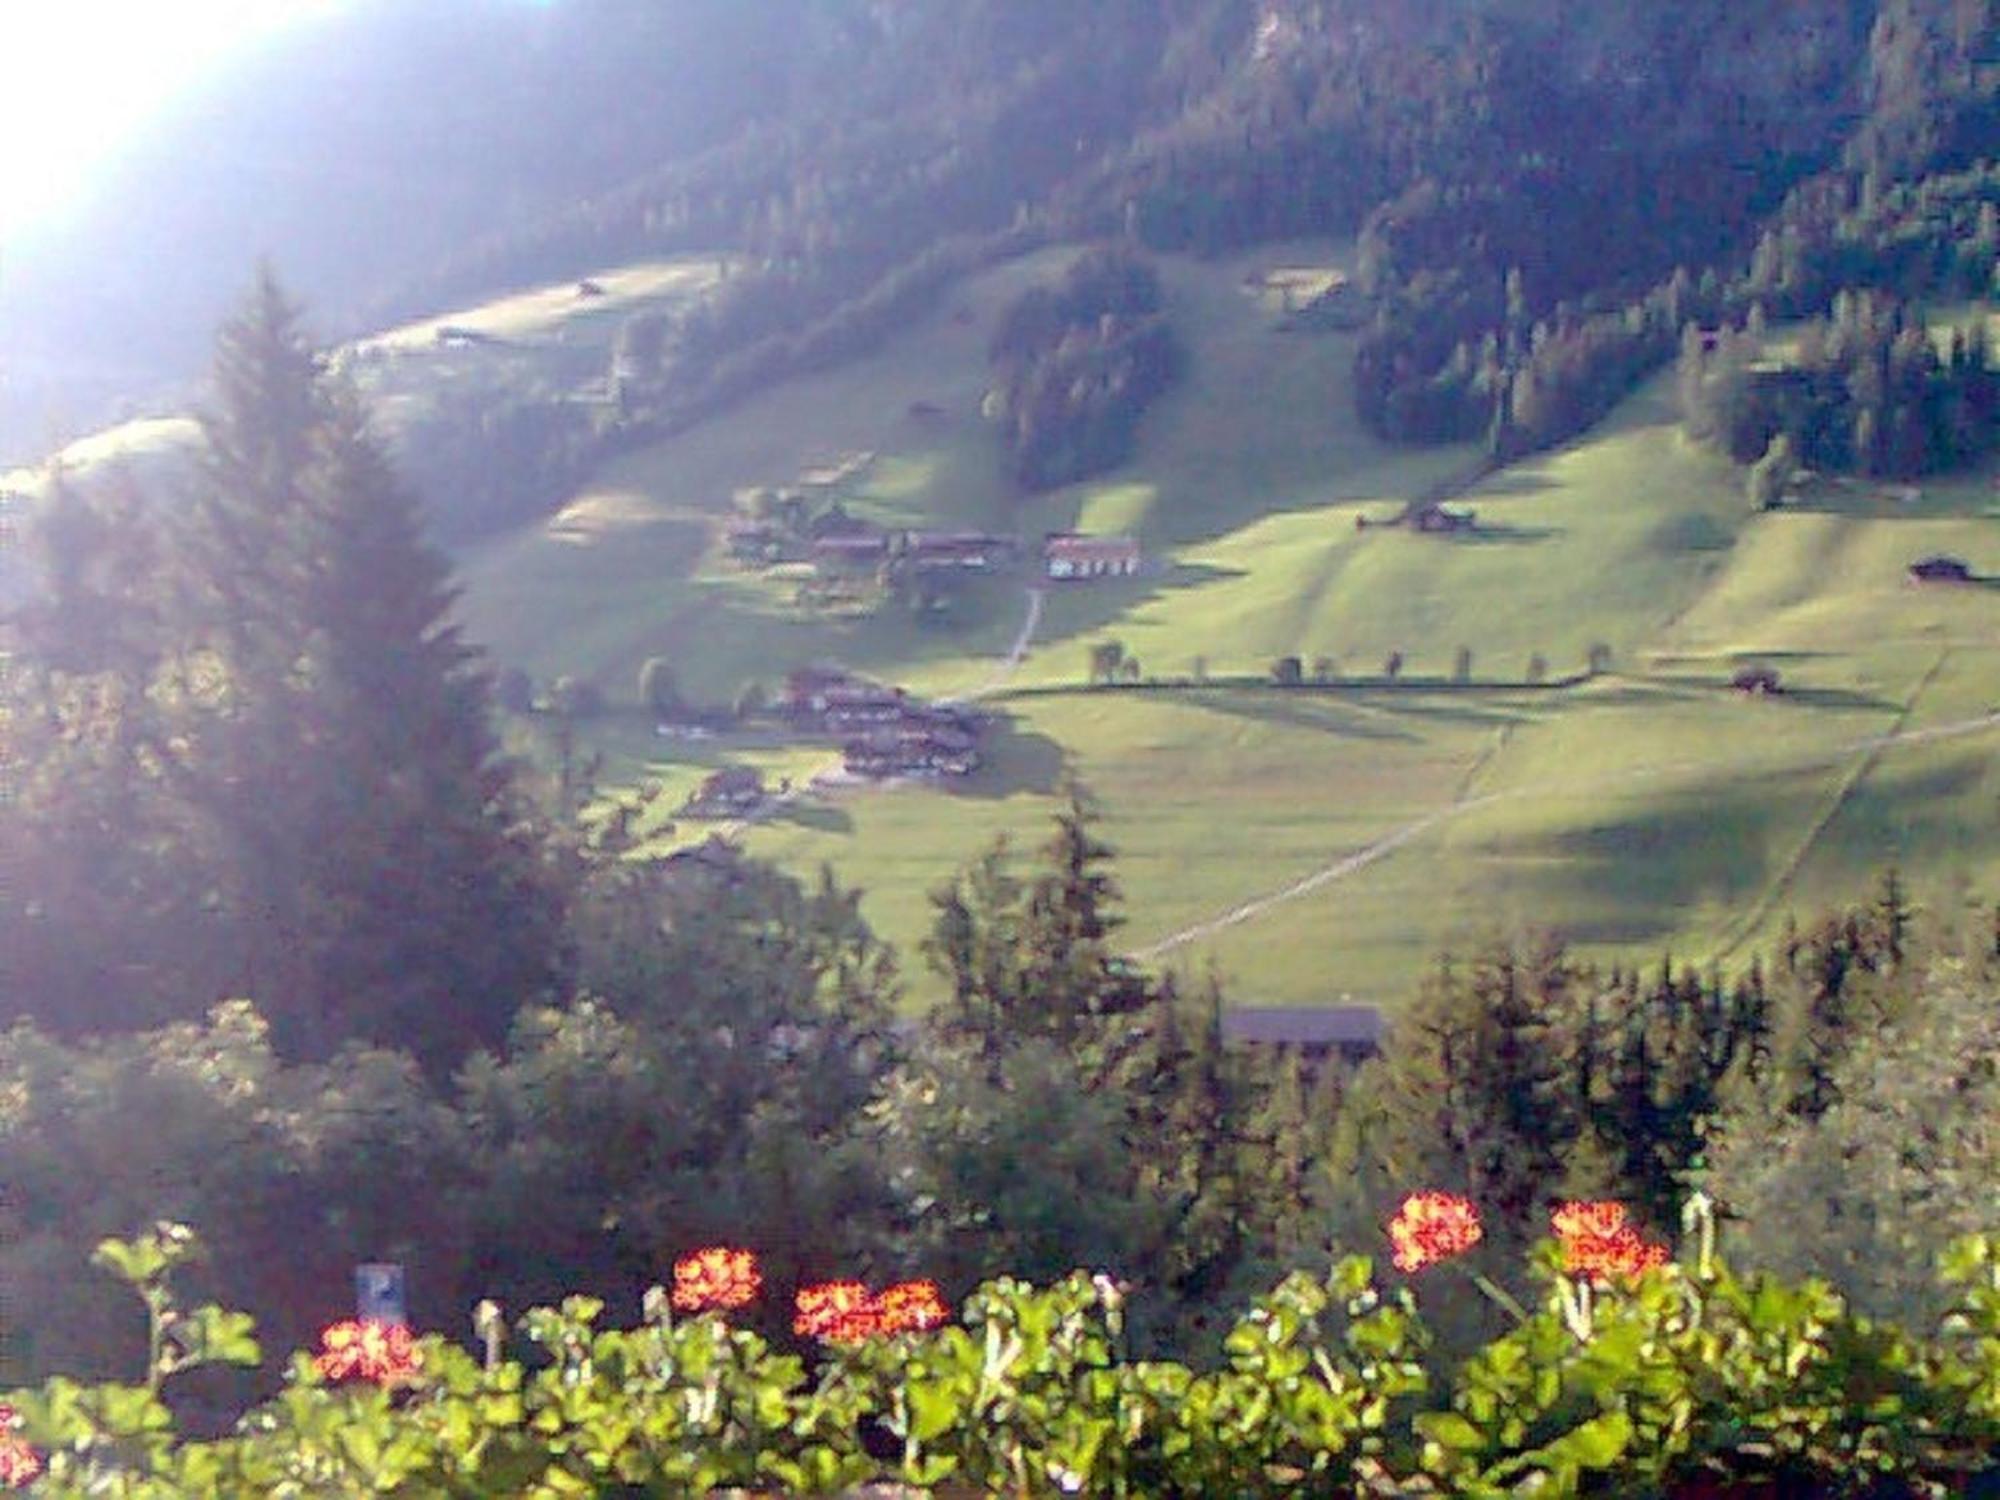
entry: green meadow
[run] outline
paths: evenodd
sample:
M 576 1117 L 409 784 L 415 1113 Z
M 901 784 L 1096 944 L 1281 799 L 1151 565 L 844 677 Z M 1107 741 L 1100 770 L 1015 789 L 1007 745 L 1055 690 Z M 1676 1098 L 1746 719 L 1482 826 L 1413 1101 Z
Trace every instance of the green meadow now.
M 909 953 L 912 1005 L 933 992 L 914 950 L 929 921 L 928 893 L 997 837 L 1037 843 L 1065 773 L 1079 774 L 1103 804 L 1128 904 L 1130 950 L 1148 961 L 1219 973 L 1242 1001 L 1398 1003 L 1441 948 L 1545 929 L 1598 956 L 1743 961 L 1793 914 L 1858 895 L 1893 860 L 1933 902 L 2000 890 L 2000 495 L 1992 470 L 1909 487 L 1821 482 L 1781 512 L 1753 513 L 1738 469 L 1680 435 L 1669 372 L 1637 391 L 1581 442 L 1509 467 L 1451 503 L 1479 513 L 1474 533 L 1435 537 L 1374 525 L 1475 462 L 1473 449 L 1406 450 L 1378 444 L 1353 419 L 1350 334 L 1281 332 L 1280 288 L 1320 286 L 1348 269 L 1347 246 L 1295 243 L 1213 262 L 1164 261 L 1168 307 L 1191 356 L 1187 377 L 1145 417 L 1133 461 L 1101 479 L 1030 497 L 1010 490 L 985 420 L 986 342 L 1000 307 L 1074 253 L 1052 249 L 973 278 L 873 355 L 777 386 L 676 437 L 607 465 L 552 515 L 460 558 L 466 624 L 500 664 L 597 681 L 615 710 L 585 729 L 609 790 L 657 786 L 650 848 L 669 849 L 717 830 L 672 812 L 713 768 L 748 763 L 802 788 L 836 753 L 769 733 L 666 739 L 633 707 L 640 664 L 664 655 L 690 698 L 719 705 L 806 662 L 830 659 L 933 696 L 981 695 L 999 716 L 982 770 L 956 786 L 837 787 L 795 798 L 732 837 L 801 871 L 825 864 L 864 890 L 867 915 Z M 802 605 L 794 572 L 739 568 L 720 545 L 735 496 L 852 461 L 834 492 L 852 512 L 888 526 L 1130 532 L 1149 558 L 1141 577 L 1045 588 L 1021 659 L 1008 657 L 1029 618 L 1033 568 L 977 582 L 942 623 Z M 723 271 L 710 261 L 654 264 L 596 278 L 601 296 L 565 284 L 376 337 L 345 356 L 395 420 L 421 421 L 429 402 L 585 378 L 629 312 L 698 295 Z M 1089 648 L 1113 639 L 1142 666 L 1138 689 L 1086 689 Z M 1912 586 L 1907 564 L 1932 552 L 1964 557 L 1983 581 L 1960 587 Z M 1730 690 L 1730 674 L 1752 662 L 1780 671 L 1784 692 L 1765 699 Z M 1290 654 L 1333 678 L 1282 691 L 1268 683 L 1271 662 Z M 438 327 L 471 329 L 492 341 L 440 346 Z M 133 434 L 141 449 L 182 437 L 156 425 Z M 117 451 L 108 437 L 75 456 L 96 465 Z M 1609 649 L 1609 672 L 1584 673 L 1593 646 Z M 1551 685 L 1528 686 L 1530 658 L 1543 659 Z M 1403 681 L 1381 680 L 1389 653 L 1402 655 Z M 1463 650 L 1473 681 L 1450 682 Z
M 1397 1003 L 1441 948 L 1545 929 L 1598 956 L 1744 959 L 1794 912 L 1857 895 L 1892 860 L 1938 900 L 2000 880 L 2000 783 L 1989 716 L 2000 704 L 2000 586 L 1913 587 L 1904 573 L 1916 556 L 1947 551 L 2000 575 L 2000 510 L 1991 472 L 1905 488 L 1825 484 L 1784 512 L 1752 513 L 1739 470 L 1681 437 L 1668 374 L 1643 387 L 1583 441 L 1507 469 L 1452 503 L 1478 511 L 1477 532 L 1443 537 L 1367 525 L 1472 463 L 1471 449 L 1391 450 L 1353 420 L 1348 335 L 1279 333 L 1271 283 L 1345 269 L 1343 246 L 1292 245 L 1213 263 L 1167 262 L 1168 304 L 1192 355 L 1189 377 L 1147 415 L 1134 461 L 1102 479 L 1032 498 L 1009 493 L 981 418 L 986 332 L 1003 301 L 1065 263 L 1054 250 L 980 277 L 876 355 L 788 384 L 598 475 L 553 521 L 493 545 L 467 565 L 467 614 L 498 657 L 543 675 L 586 673 L 625 698 L 645 657 L 667 655 L 690 692 L 716 700 L 806 661 L 829 658 L 931 694 L 987 688 L 1002 719 L 983 769 L 960 785 L 842 788 L 794 802 L 740 834 L 752 851 L 861 885 L 870 919 L 911 952 L 913 1004 L 932 990 L 913 948 L 929 924 L 928 893 L 995 838 L 1035 844 L 1065 771 L 1079 774 L 1103 803 L 1129 907 L 1128 945 L 1146 960 L 1221 974 L 1240 1000 Z M 735 568 L 716 545 L 733 496 L 853 453 L 873 456 L 843 492 L 850 509 L 884 523 L 1132 533 L 1152 563 L 1141 578 L 1051 587 L 1025 658 L 1006 668 L 1032 575 L 984 583 L 948 625 L 812 616 L 781 582 Z M 662 741 L 631 717 L 602 729 L 610 783 L 658 782 L 671 806 L 713 766 L 740 761 L 803 780 L 832 749 Z M 1085 690 L 1088 648 L 1110 639 L 1142 664 L 1142 689 Z M 1335 680 L 1288 690 L 1262 685 L 1274 658 L 1330 661 Z M 1775 667 L 1786 690 L 1768 699 L 1732 692 L 1730 674 L 1751 661 Z M 1594 645 L 1610 649 L 1610 672 L 1563 686 L 1526 687 L 1531 656 L 1555 678 L 1579 677 Z M 710 824 L 658 825 L 661 847 L 707 835 Z M 1449 683 L 1461 648 L 1471 653 L 1472 686 Z M 1388 653 L 1403 655 L 1404 681 L 1380 681 Z

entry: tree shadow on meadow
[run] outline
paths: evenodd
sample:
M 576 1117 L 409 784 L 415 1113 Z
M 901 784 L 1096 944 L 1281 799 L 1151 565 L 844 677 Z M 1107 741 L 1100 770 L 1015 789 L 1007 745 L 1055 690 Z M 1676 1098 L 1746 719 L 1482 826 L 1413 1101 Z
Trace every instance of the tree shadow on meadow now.
M 1416 742 L 1421 736 L 1384 722 L 1384 715 L 1370 713 L 1351 703 L 1343 703 L 1329 695 L 1309 695 L 1299 692 L 1249 688 L 1212 690 L 1190 689 L 1167 694 L 1180 703 L 1236 718 L 1352 739 L 1389 742 Z
M 836 834 L 851 834 L 854 830 L 854 819 L 846 809 L 825 801 L 802 801 L 785 803 L 781 809 L 766 821 L 774 825 L 787 825 L 814 832 Z
M 1040 652 L 1102 633 L 1146 607 L 1175 593 L 1249 576 L 1247 570 L 1207 564 L 1177 563 L 1128 579 L 1049 584 L 1047 608 L 1033 648 Z
M 980 768 L 968 777 L 944 784 L 942 790 L 953 797 L 974 800 L 999 800 L 1021 793 L 1049 796 L 1059 791 L 1068 754 L 1059 742 L 1042 733 L 1026 729 L 1020 721 L 1005 715 L 991 722 L 982 740 Z

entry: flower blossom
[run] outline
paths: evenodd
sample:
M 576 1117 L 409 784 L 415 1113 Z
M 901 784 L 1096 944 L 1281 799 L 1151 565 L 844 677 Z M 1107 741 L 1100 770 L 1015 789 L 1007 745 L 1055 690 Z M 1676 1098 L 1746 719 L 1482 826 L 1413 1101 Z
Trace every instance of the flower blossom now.
M 413 1378 L 422 1362 L 410 1329 L 400 1324 L 390 1324 L 374 1319 L 338 1321 L 322 1332 L 322 1350 L 313 1363 L 320 1376 L 330 1381 L 358 1378 L 386 1385 Z
M 896 1284 L 884 1290 L 876 1299 L 882 1332 L 891 1335 L 914 1331 L 931 1331 L 948 1321 L 950 1312 L 935 1281 L 924 1280 Z
M 43 1473 L 43 1460 L 33 1447 L 12 1434 L 18 1420 L 14 1407 L 0 1402 L 0 1489 L 25 1489 Z
M 1483 1235 L 1476 1206 L 1468 1198 L 1432 1190 L 1407 1196 L 1387 1228 L 1393 1247 L 1393 1264 L 1407 1274 L 1462 1253 L 1479 1243 Z
M 839 1281 L 803 1287 L 796 1294 L 796 1315 L 793 1326 L 795 1334 L 841 1345 L 860 1344 L 881 1331 L 880 1310 L 876 1300 L 861 1282 Z
M 935 1281 L 901 1282 L 873 1294 L 862 1283 L 849 1281 L 827 1283 L 801 1288 L 797 1295 L 794 1333 L 838 1345 L 856 1345 L 872 1338 L 933 1330 L 948 1321 L 951 1313 Z
M 1552 1211 L 1552 1224 L 1563 1251 L 1565 1273 L 1601 1284 L 1614 1280 L 1630 1281 L 1667 1261 L 1667 1246 L 1644 1241 L 1635 1227 L 1629 1223 L 1623 1205 L 1611 1201 L 1565 1202 Z
M 674 1284 L 671 1299 L 673 1308 L 687 1313 L 740 1308 L 754 1300 L 764 1283 L 753 1251 L 714 1246 L 682 1257 L 674 1265 Z

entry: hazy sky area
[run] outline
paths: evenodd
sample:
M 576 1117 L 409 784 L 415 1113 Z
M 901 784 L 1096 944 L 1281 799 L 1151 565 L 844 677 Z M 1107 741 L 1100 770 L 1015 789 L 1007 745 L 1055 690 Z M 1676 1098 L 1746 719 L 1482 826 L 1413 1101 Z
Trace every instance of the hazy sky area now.
M 0 243 L 72 205 L 97 170 L 139 131 L 156 111 L 237 52 L 279 27 L 335 9 L 347 0 L 0 0 Z

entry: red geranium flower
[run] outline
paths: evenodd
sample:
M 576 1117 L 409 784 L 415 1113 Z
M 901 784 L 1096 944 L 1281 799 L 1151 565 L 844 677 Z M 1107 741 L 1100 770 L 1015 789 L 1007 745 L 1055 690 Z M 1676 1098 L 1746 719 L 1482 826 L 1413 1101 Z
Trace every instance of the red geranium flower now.
M 1408 1274 L 1462 1253 L 1479 1243 L 1483 1234 L 1476 1206 L 1468 1198 L 1434 1191 L 1413 1194 L 1406 1197 L 1387 1229 L 1393 1246 L 1393 1263 L 1400 1270 Z
M 44 1467 L 42 1458 L 33 1447 L 13 1435 L 12 1430 L 17 1423 L 16 1413 L 11 1405 L 0 1403 L 0 1488 L 24 1489 L 40 1476 Z
M 1604 1284 L 1614 1279 L 1630 1281 L 1667 1261 L 1667 1246 L 1644 1241 L 1635 1227 L 1628 1223 L 1623 1205 L 1608 1201 L 1574 1201 L 1561 1204 L 1551 1214 L 1553 1228 L 1562 1246 L 1566 1274 Z
M 764 1283 L 753 1251 L 714 1246 L 682 1257 L 675 1263 L 672 1306 L 679 1311 L 694 1312 L 739 1308 L 753 1301 Z
M 405 1326 L 371 1319 L 338 1321 L 322 1332 L 322 1351 L 313 1362 L 322 1377 L 331 1381 L 358 1378 L 385 1385 L 413 1378 L 422 1362 L 411 1331 Z
M 793 1326 L 796 1334 L 836 1344 L 859 1344 L 880 1331 L 881 1321 L 879 1305 L 861 1282 L 841 1281 L 802 1287 L 796 1294 L 796 1315 Z
M 949 1321 L 950 1312 L 935 1281 L 924 1280 L 896 1284 L 883 1291 L 877 1300 L 881 1331 L 891 1335 L 914 1331 L 930 1331 Z

